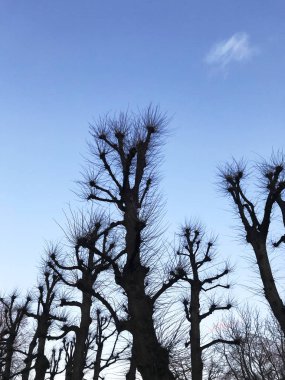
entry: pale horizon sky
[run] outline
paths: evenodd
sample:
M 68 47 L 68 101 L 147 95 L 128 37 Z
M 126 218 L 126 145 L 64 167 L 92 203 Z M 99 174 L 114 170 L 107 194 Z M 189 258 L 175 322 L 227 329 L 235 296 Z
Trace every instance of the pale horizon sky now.
M 164 0 L 80 1 L 69 0 L 42 2 L 31 0 L 23 2 L 3 0 L 0 6 L 0 159 L 2 183 L 0 193 L 1 229 L 0 250 L 1 254 L 0 277 L 2 292 L 8 292 L 16 287 L 24 292 L 36 283 L 37 271 L 46 242 L 60 240 L 63 234 L 56 222 L 64 224 L 63 210 L 70 204 L 74 208 L 83 206 L 71 190 L 76 190 L 75 180 L 79 180 L 87 149 L 88 125 L 105 113 L 141 109 L 150 103 L 157 104 L 170 116 L 170 136 L 162 149 L 164 155 L 161 190 L 167 202 L 167 221 L 169 225 L 169 240 L 173 240 L 173 233 L 186 219 L 199 218 L 209 231 L 219 235 L 218 248 L 222 258 L 231 258 L 236 265 L 235 279 L 252 278 L 253 272 L 245 258 L 248 254 L 245 245 L 238 244 L 237 229 L 238 222 L 234 217 L 228 201 L 217 189 L 217 167 L 233 157 L 255 160 L 261 156 L 268 157 L 273 150 L 283 149 L 285 116 L 285 50 L 285 3 L 280 0 L 272 2 L 223 0 L 215 2 L 209 1 Z

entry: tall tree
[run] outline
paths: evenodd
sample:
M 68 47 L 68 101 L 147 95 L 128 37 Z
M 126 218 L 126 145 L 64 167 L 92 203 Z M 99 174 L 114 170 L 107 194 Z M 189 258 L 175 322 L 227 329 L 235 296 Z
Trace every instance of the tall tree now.
M 247 176 L 246 166 L 242 163 L 234 162 L 225 166 L 221 171 L 222 183 L 223 188 L 233 201 L 244 229 L 246 241 L 251 245 L 255 254 L 257 264 L 260 276 L 263 286 L 264 295 L 275 317 L 278 321 L 284 334 L 285 334 L 285 305 L 279 292 L 270 261 L 268 250 L 271 243 L 269 237 L 269 230 L 272 224 L 273 210 L 275 206 L 281 211 L 284 227 L 285 225 L 285 200 L 283 199 L 285 186 L 285 169 L 284 156 L 277 158 L 272 157 L 271 161 L 262 163 L 257 166 L 257 173 L 259 176 L 258 190 L 263 190 L 264 199 L 259 203 L 251 200 L 247 194 L 245 181 Z M 276 247 L 285 242 L 285 235 L 281 234 L 273 245 Z
M 70 233 L 69 235 L 70 241 L 74 247 L 74 252 L 66 254 L 64 259 L 61 259 L 59 252 L 55 249 L 51 252 L 50 257 L 49 265 L 57 274 L 63 283 L 69 288 L 78 290 L 74 297 L 79 295 L 80 299 L 68 299 L 64 297 L 61 300 L 61 306 L 75 308 L 79 313 L 79 323 L 69 326 L 68 331 L 74 331 L 76 337 L 74 347 L 74 351 L 72 359 L 72 380 L 82 379 L 84 375 L 84 370 L 87 365 L 86 361 L 88 352 L 88 339 L 92 322 L 92 309 L 94 297 L 98 292 L 96 288 L 96 282 L 100 273 L 105 271 L 111 266 L 111 261 L 117 259 L 113 255 L 114 243 L 111 235 L 113 227 L 113 224 L 106 223 L 102 215 L 92 214 L 85 216 L 81 213 L 76 216 L 73 212 L 72 220 L 69 221 Z
M 190 345 L 191 351 L 191 371 L 193 380 L 202 380 L 203 376 L 203 362 L 202 353 L 207 349 L 219 343 L 238 344 L 237 340 L 214 339 L 204 344 L 202 343 L 201 330 L 201 325 L 203 321 L 217 311 L 222 310 L 230 310 L 233 304 L 229 301 L 223 303 L 212 301 L 210 306 L 202 307 L 203 296 L 207 295 L 214 290 L 223 289 L 229 289 L 230 285 L 226 282 L 221 281 L 229 274 L 230 270 L 227 264 L 223 269 L 218 269 L 213 273 L 214 260 L 213 249 L 214 244 L 213 240 L 206 241 L 204 234 L 200 226 L 196 225 L 188 225 L 183 228 L 181 246 L 177 253 L 182 259 L 178 270 L 181 274 L 182 279 L 188 284 L 190 289 L 189 294 L 183 301 L 186 318 L 190 325 L 189 340 L 186 345 Z
M 19 297 L 15 291 L 11 296 L 4 298 L 0 297 L 0 303 L 2 311 L 2 323 L 0 335 L 1 340 L 0 345 L 1 350 L 0 367 L 1 380 L 9 380 L 19 373 L 19 368 L 15 368 L 14 362 L 15 362 L 17 354 L 22 354 L 25 347 L 25 342 L 23 338 L 23 330 L 26 320 L 26 314 L 32 298 L 28 297 L 23 301 L 18 301 Z
M 37 290 L 36 301 L 36 306 L 34 311 L 27 311 L 26 315 L 35 320 L 35 331 L 29 345 L 29 347 L 25 361 L 25 367 L 22 372 L 22 380 L 28 380 L 32 368 L 35 368 L 35 380 L 44 380 L 46 372 L 48 369 L 50 364 L 45 352 L 48 335 L 53 323 L 56 321 L 66 322 L 66 317 L 58 315 L 55 311 L 56 291 L 60 279 L 58 275 L 50 270 L 49 268 L 45 268 L 42 278 Z M 35 361 L 33 366 L 34 359 Z
M 170 276 L 157 291 L 151 294 L 147 289 L 148 277 L 150 273 L 150 268 L 146 260 L 155 253 L 146 242 L 151 242 L 153 237 L 151 229 L 154 225 L 159 197 L 157 190 L 155 170 L 158 162 L 161 140 L 166 122 L 165 118 L 156 108 L 150 107 L 139 115 L 130 116 L 122 113 L 118 118 L 107 117 L 91 128 L 91 133 L 93 140 L 90 145 L 93 158 L 93 163 L 84 185 L 84 194 L 87 199 L 102 205 L 110 205 L 109 209 L 118 232 L 117 247 L 121 247 L 121 254 L 119 259 L 110 261 L 113 269 L 116 284 L 121 287 L 127 299 L 126 311 L 128 316 L 123 319 L 118 318 L 111 304 L 99 294 L 95 294 L 109 310 L 116 324 L 118 331 L 128 330 L 133 337 L 133 353 L 136 361 L 136 365 L 144 380 L 170 380 L 175 379 L 169 368 L 169 351 L 161 345 L 156 334 L 154 323 L 154 307 L 157 300 L 171 285 L 177 281 L 177 276 Z

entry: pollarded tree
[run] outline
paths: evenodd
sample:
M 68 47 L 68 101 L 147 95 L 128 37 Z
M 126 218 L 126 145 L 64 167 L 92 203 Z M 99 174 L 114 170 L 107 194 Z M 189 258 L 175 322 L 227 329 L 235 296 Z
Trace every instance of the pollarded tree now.
M 72 371 L 71 380 L 77 380 L 83 378 L 85 368 L 88 366 L 87 359 L 89 347 L 88 341 L 91 330 L 92 318 L 92 309 L 95 297 L 102 299 L 98 292 L 97 281 L 100 274 L 110 268 L 112 262 L 117 260 L 122 253 L 113 254 L 115 243 L 111 233 L 116 224 L 107 222 L 101 215 L 92 213 L 88 216 L 81 214 L 76 215 L 73 213 L 72 218 L 69 222 L 69 239 L 74 248 L 73 252 L 66 254 L 63 258 L 56 249 L 51 250 L 49 265 L 57 274 L 61 280 L 69 289 L 73 289 L 77 291 L 72 299 L 62 297 L 61 302 L 61 306 L 75 309 L 79 316 L 79 322 L 69 326 L 65 329 L 63 335 L 72 331 L 75 333 L 74 351 L 72 357 Z M 75 298 L 79 291 L 79 299 Z
M 1 379 L 6 380 L 12 379 L 15 376 L 20 373 L 19 367 L 15 363 L 17 360 L 17 356 L 22 356 L 25 346 L 24 329 L 26 322 L 26 315 L 31 299 L 29 296 L 23 301 L 18 300 L 19 296 L 15 291 L 12 295 L 5 298 L 3 297 L 0 298 L 0 303 L 2 318 L 2 324 L 0 334 L 0 350 L 1 354 L 0 361 L 0 369 Z
M 258 185 L 258 189 L 263 191 L 264 198 L 259 203 L 250 199 L 246 191 L 247 187 L 246 183 L 247 171 L 245 165 L 241 163 L 234 162 L 225 166 L 221 171 L 222 183 L 223 188 L 231 198 L 233 202 L 243 226 L 246 240 L 252 247 L 255 254 L 257 264 L 260 276 L 263 286 L 264 295 L 275 317 L 278 321 L 284 334 L 285 334 L 285 305 L 280 295 L 273 272 L 268 251 L 270 245 L 272 245 L 269 238 L 269 231 L 272 224 L 273 211 L 275 207 L 280 210 L 284 225 L 285 227 L 285 200 L 283 199 L 285 187 L 285 165 L 284 158 L 282 155 L 278 158 L 272 158 L 270 162 L 263 162 L 257 166 L 257 171 L 260 176 Z M 276 247 L 285 242 L 285 236 L 283 233 L 273 245 Z
M 42 278 L 37 289 L 37 292 L 35 296 L 35 311 L 30 310 L 26 312 L 26 315 L 35 320 L 35 330 L 29 345 L 27 356 L 25 360 L 25 367 L 22 372 L 22 380 L 29 380 L 30 372 L 33 368 L 35 371 L 35 380 L 44 380 L 46 372 L 50 366 L 49 361 L 46 355 L 46 344 L 50 330 L 54 322 L 66 322 L 66 318 L 58 314 L 55 310 L 56 295 L 58 284 L 60 280 L 59 276 L 48 268 L 44 267 Z
M 154 107 L 150 107 L 139 115 L 130 116 L 126 114 L 120 114 L 118 118 L 107 117 L 91 128 L 91 133 L 93 140 L 90 145 L 93 159 L 89 173 L 84 183 L 84 197 L 101 205 L 109 206 L 109 210 L 118 231 L 117 245 L 123 254 L 116 260 L 110 261 L 114 274 L 115 283 L 120 287 L 127 299 L 126 313 L 127 317 L 123 319 L 118 318 L 114 309 L 108 300 L 102 300 L 113 317 L 119 332 L 125 330 L 131 333 L 133 337 L 133 354 L 135 358 L 136 365 L 144 380 L 173 380 L 174 376 L 169 369 L 169 351 L 159 342 L 154 325 L 154 310 L 157 299 L 178 280 L 178 276 L 169 276 L 159 289 L 151 293 L 147 290 L 148 278 L 150 274 L 150 268 L 147 262 L 150 256 L 158 254 L 150 248 L 150 242 L 154 243 L 153 229 L 157 216 L 157 206 L 159 202 L 159 195 L 157 191 L 155 170 L 158 162 L 159 151 L 166 122 L 164 117 Z
M 186 318 L 190 325 L 190 333 L 189 331 L 190 340 L 185 344 L 191 348 L 191 372 L 193 380 L 202 380 L 203 376 L 203 360 L 202 355 L 204 351 L 214 345 L 222 343 L 227 344 L 239 344 L 238 340 L 214 339 L 204 344 L 202 343 L 201 330 L 201 325 L 207 317 L 220 310 L 230 310 L 232 306 L 231 301 L 223 302 L 216 302 L 212 300 L 211 304 L 206 307 L 202 307 L 203 298 L 214 290 L 223 289 L 229 289 L 230 285 L 222 280 L 231 272 L 228 264 L 222 269 L 213 270 L 214 260 L 213 248 L 214 244 L 213 240 L 206 241 L 204 234 L 201 227 L 197 225 L 188 225 L 183 228 L 181 246 L 177 253 L 181 258 L 180 266 L 175 270 L 180 273 L 181 279 L 189 285 L 189 294 L 183 301 Z

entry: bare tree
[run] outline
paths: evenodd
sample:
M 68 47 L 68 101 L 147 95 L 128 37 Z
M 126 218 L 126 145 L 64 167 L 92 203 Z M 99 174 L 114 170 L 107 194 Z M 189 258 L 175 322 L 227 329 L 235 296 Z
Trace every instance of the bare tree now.
M 57 321 L 66 322 L 66 317 L 58 315 L 55 311 L 55 301 L 57 286 L 60 279 L 58 275 L 45 267 L 42 277 L 43 277 L 37 290 L 36 303 L 36 307 L 34 312 L 30 310 L 26 312 L 27 316 L 34 319 L 36 324 L 35 331 L 29 345 L 27 356 L 25 360 L 25 367 L 22 372 L 22 380 L 28 380 L 31 369 L 35 369 L 35 380 L 44 380 L 46 372 L 49 367 L 49 361 L 45 354 L 46 344 L 49 332 L 54 322 Z
M 67 340 L 65 336 L 62 341 L 62 347 L 64 352 L 65 358 L 65 380 L 70 380 L 72 379 L 73 363 L 73 359 L 75 343 L 75 337 L 74 337 L 71 339 Z
M 61 280 L 67 287 L 75 289 L 81 293 L 81 300 L 70 300 L 65 297 L 61 298 L 61 306 L 79 309 L 80 319 L 79 325 L 75 324 L 69 327 L 65 332 L 74 331 L 76 336 L 72 361 L 73 365 L 72 376 L 73 380 L 83 379 L 84 370 L 87 366 L 86 361 L 89 347 L 88 340 L 92 319 L 91 315 L 94 298 L 98 292 L 95 285 L 98 277 L 100 273 L 105 271 L 111 266 L 111 262 L 117 258 L 113 254 L 115 244 L 111 235 L 114 225 L 105 221 L 101 214 L 92 214 L 85 216 L 81 213 L 77 215 L 73 213 L 72 218 L 69 222 L 70 233 L 69 238 L 74 247 L 74 252 L 67 254 L 63 260 L 60 258 L 60 254 L 55 250 L 51 251 L 49 265 L 58 275 Z
M 58 349 L 54 348 L 51 351 L 51 355 L 49 361 L 49 368 L 47 372 L 47 374 L 50 376 L 46 379 L 49 380 L 54 380 L 56 376 L 64 371 L 64 369 L 60 370 L 60 368 L 59 368 L 62 356 L 63 351 L 63 347 L 62 347 Z
M 226 328 L 220 331 L 220 335 L 228 339 L 240 339 L 240 346 L 221 346 L 216 349 L 220 355 L 216 359 L 222 364 L 223 372 L 219 379 L 237 380 L 241 379 L 252 380 L 285 380 L 285 345 L 283 333 L 278 323 L 273 316 L 262 318 L 258 311 L 246 306 L 236 317 L 232 316 L 224 321 Z
M 151 254 L 157 254 L 146 243 L 154 243 L 152 229 L 155 225 L 159 195 L 156 190 L 156 180 L 155 171 L 159 156 L 157 148 L 161 145 L 161 138 L 166 123 L 165 118 L 156 108 L 150 107 L 138 116 L 130 116 L 126 114 L 120 114 L 118 118 L 107 117 L 99 121 L 97 125 L 91 128 L 91 134 L 94 140 L 90 145 L 95 163 L 91 164 L 91 168 L 84 183 L 84 196 L 88 199 L 102 205 L 108 205 L 119 236 L 117 246 L 121 246 L 120 257 L 115 260 L 110 261 L 114 272 L 115 282 L 123 291 L 127 299 L 126 313 L 127 317 L 123 319 L 118 317 L 112 305 L 98 294 L 95 295 L 111 313 L 119 332 L 126 330 L 133 335 L 133 351 L 137 367 L 144 380 L 173 380 L 174 376 L 169 369 L 169 353 L 166 348 L 162 346 L 157 337 L 154 325 L 154 305 L 158 298 L 179 279 L 175 276 L 170 276 L 155 293 L 151 294 L 147 291 L 148 277 L 150 273 L 150 268 L 147 261 Z
M 99 309 L 97 309 L 95 318 L 96 322 L 95 331 L 90 334 L 90 341 L 89 346 L 90 350 L 95 352 L 95 356 L 93 360 L 91 357 L 89 368 L 93 370 L 93 375 L 92 380 L 99 380 L 104 378 L 101 375 L 104 370 L 118 362 L 120 360 L 126 360 L 123 354 L 129 347 L 129 345 L 124 345 L 120 348 L 117 347 L 119 335 L 116 329 L 112 323 L 112 317 L 103 312 Z M 109 353 L 104 355 L 104 349 L 107 343 L 109 346 Z
M 191 359 L 189 351 L 189 349 L 185 350 L 185 344 L 183 348 L 183 346 L 177 346 L 175 351 L 171 353 L 171 359 L 170 363 L 171 369 L 174 375 L 176 380 L 187 380 L 191 379 L 192 368 L 191 367 Z
M 244 164 L 235 162 L 227 165 L 221 170 L 222 184 L 227 193 L 233 201 L 244 229 L 246 240 L 252 247 L 254 251 L 263 287 L 264 295 L 275 317 L 278 321 L 285 335 L 285 306 L 277 287 L 269 257 L 268 250 L 270 242 L 268 236 L 271 223 L 274 206 L 277 206 L 281 212 L 284 226 L 285 224 L 285 203 L 283 197 L 285 186 L 285 177 L 284 158 L 281 154 L 280 158 L 274 158 L 269 162 L 264 162 L 257 166 L 258 172 L 261 176 L 258 185 L 259 189 L 263 189 L 265 200 L 259 203 L 250 200 L 246 192 L 245 180 L 247 176 L 247 171 Z M 285 241 L 285 235 L 281 235 L 274 244 L 276 248 Z M 257 211 L 261 208 L 261 212 Z
M 23 330 L 26 320 L 26 315 L 31 298 L 27 297 L 25 301 L 18 301 L 19 297 L 15 291 L 11 296 L 4 298 L 0 297 L 0 301 L 2 312 L 2 323 L 0 336 L 1 340 L 0 345 L 1 349 L 0 368 L 0 372 L 2 380 L 7 380 L 11 379 L 19 373 L 19 368 L 16 368 L 17 354 L 22 355 L 24 349 Z
M 213 267 L 213 240 L 209 240 L 208 242 L 204 242 L 205 238 L 204 234 L 200 226 L 196 225 L 187 225 L 183 230 L 181 247 L 177 253 L 182 259 L 179 267 L 176 269 L 182 278 L 190 287 L 190 294 L 183 300 L 185 314 L 186 318 L 190 325 L 190 339 L 186 344 L 191 346 L 191 371 L 193 380 L 202 380 L 203 374 L 203 360 L 202 355 L 203 351 L 219 343 L 238 344 L 237 340 L 214 339 L 205 344 L 202 344 L 201 331 L 201 324 L 204 320 L 215 312 L 221 310 L 230 310 L 232 306 L 232 302 L 220 303 L 214 300 L 211 303 L 206 309 L 202 307 L 203 294 L 219 289 L 229 289 L 230 285 L 220 281 L 230 273 L 230 269 L 227 264 L 222 270 L 217 270 L 214 274 L 212 270 L 207 270 L 207 266 Z

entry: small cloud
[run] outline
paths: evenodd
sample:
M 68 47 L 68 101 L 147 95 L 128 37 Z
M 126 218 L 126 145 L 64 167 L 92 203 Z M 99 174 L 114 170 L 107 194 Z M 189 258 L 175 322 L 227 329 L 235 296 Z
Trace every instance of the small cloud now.
M 241 33 L 237 33 L 231 36 L 229 39 L 221 41 L 214 45 L 205 58 L 205 62 L 210 65 L 219 66 L 223 68 L 234 62 L 243 62 L 249 60 L 254 54 L 256 50 L 250 43 L 249 38 L 249 34 L 242 32 Z

